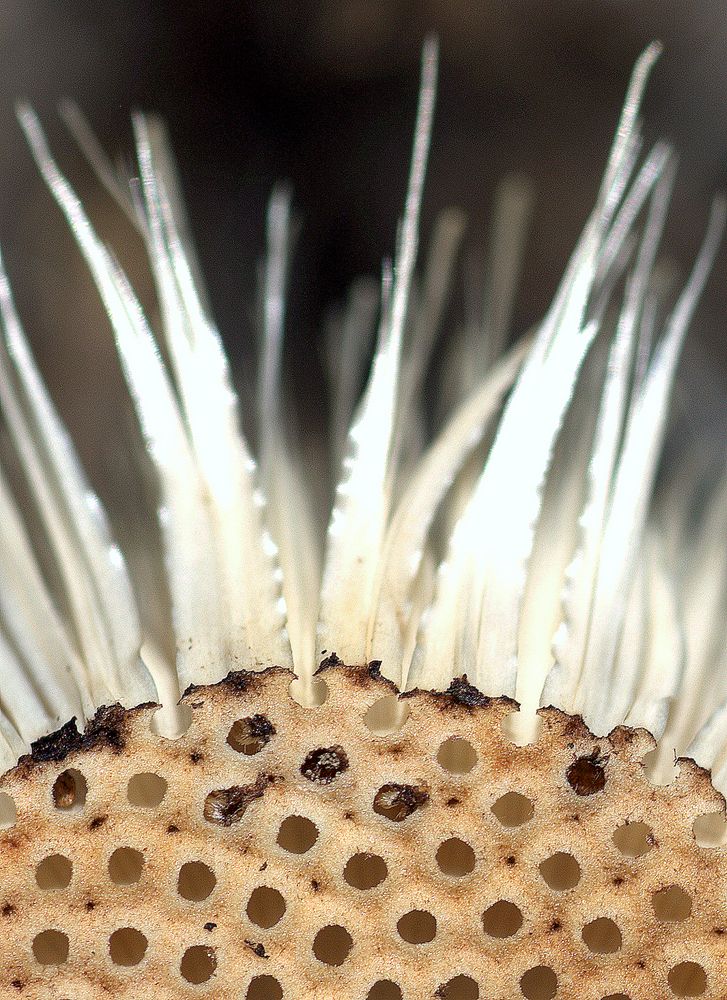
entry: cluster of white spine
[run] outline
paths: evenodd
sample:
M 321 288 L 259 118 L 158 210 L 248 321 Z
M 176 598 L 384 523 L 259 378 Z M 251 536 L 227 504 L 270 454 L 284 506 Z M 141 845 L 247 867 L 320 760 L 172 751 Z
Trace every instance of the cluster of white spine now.
M 725 225 L 725 205 L 716 199 L 697 261 L 670 309 L 653 273 L 674 177 L 673 152 L 661 142 L 643 157 L 637 109 L 658 46 L 647 49 L 635 69 L 598 198 L 548 313 L 538 327 L 503 354 L 530 201 L 528 187 L 511 181 L 499 192 L 484 313 L 448 336 L 435 433 L 423 416 L 424 379 L 446 307 L 465 221 L 457 210 L 446 211 L 436 226 L 424 274 L 416 274 L 420 207 L 435 103 L 437 45 L 426 47 L 409 188 L 393 264 L 385 264 L 380 294 L 365 280 L 356 285 L 329 345 L 333 422 L 330 453 L 341 469 L 327 531 L 317 515 L 305 464 L 282 423 L 281 375 L 290 243 L 290 194 L 279 188 L 271 198 L 262 294 L 263 345 L 258 382 L 258 460 L 245 441 L 225 353 L 201 291 L 164 130 L 154 119 L 135 118 L 139 178 L 128 195 L 75 109 L 66 106 L 63 116 L 96 172 L 143 238 L 156 285 L 165 362 L 134 290 L 52 158 L 34 112 L 23 106 L 18 115 L 36 161 L 90 268 L 114 331 L 119 356 L 158 481 L 158 521 L 173 612 L 176 663 L 164 661 L 164 636 L 142 635 L 133 581 L 38 374 L 0 268 L 0 407 L 38 512 L 43 539 L 30 538 L 4 479 L 0 477 L 0 769 L 11 766 L 32 741 L 75 716 L 82 722 L 104 703 L 156 700 L 171 708 L 187 684 L 215 682 L 231 670 L 292 665 L 306 691 L 324 649 L 353 664 L 375 659 L 400 687 L 443 687 L 462 673 L 487 694 L 516 696 L 527 719 L 543 703 L 581 714 L 596 733 L 626 722 L 663 736 L 663 755 L 690 752 L 727 791 L 727 681 L 719 635 L 725 596 L 724 485 L 716 491 L 697 538 L 674 527 L 680 520 L 673 504 L 653 510 L 652 493 L 679 352 Z M 36 558 L 39 545 L 50 555 L 63 596 L 56 600 Z M 378 315 L 377 341 L 363 396 L 356 401 Z

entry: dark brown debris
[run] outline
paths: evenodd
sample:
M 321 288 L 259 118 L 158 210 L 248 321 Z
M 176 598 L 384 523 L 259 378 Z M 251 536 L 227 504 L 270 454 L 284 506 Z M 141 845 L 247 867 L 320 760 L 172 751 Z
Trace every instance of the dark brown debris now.
M 606 787 L 605 764 L 594 757 L 579 757 L 569 766 L 566 772 L 567 781 L 578 796 L 589 796 L 601 792 Z
M 226 741 L 235 751 L 249 755 L 255 754 L 268 744 L 277 731 L 267 716 L 259 713 L 236 721 L 231 728 Z
M 401 822 L 426 804 L 429 799 L 429 788 L 425 785 L 417 786 L 393 783 L 387 783 L 378 790 L 374 798 L 373 808 L 375 812 L 394 822 Z
M 304 760 L 300 768 L 301 774 L 310 781 L 325 785 L 329 784 L 350 767 L 346 752 L 339 744 L 334 746 L 317 748 L 309 753 Z
M 205 801 L 203 813 L 204 817 L 208 822 L 228 827 L 240 821 L 251 803 L 255 800 L 261 798 L 268 784 L 273 778 L 268 775 L 259 775 L 254 783 L 246 786 L 233 786 L 229 788 L 216 790 L 209 793 Z
M 75 717 L 54 733 L 39 739 L 31 744 L 31 754 L 20 757 L 19 768 L 29 768 L 33 765 L 48 762 L 63 762 L 71 753 L 107 748 L 118 754 L 124 749 L 127 722 L 130 713 L 119 704 L 99 708 L 95 715 L 88 723 L 84 732 L 79 734 Z M 138 712 L 151 706 L 143 705 L 131 711 Z

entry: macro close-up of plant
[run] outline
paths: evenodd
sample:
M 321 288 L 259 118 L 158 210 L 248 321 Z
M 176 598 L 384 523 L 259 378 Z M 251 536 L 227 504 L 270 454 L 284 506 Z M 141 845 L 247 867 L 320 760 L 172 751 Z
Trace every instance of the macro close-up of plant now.
M 205 281 L 209 260 L 197 251 L 172 129 L 156 111 L 130 111 L 134 145 L 107 149 L 79 103 L 57 94 L 57 113 L 14 94 L 14 142 L 27 149 L 42 183 L 16 205 L 41 226 L 54 277 L 31 293 L 14 237 L 0 259 L 0 998 L 86 1000 L 110 996 L 396 1000 L 649 1000 L 727 997 L 727 575 L 723 365 L 725 196 L 711 190 L 688 218 L 700 238 L 687 258 L 676 144 L 650 135 L 642 108 L 665 53 L 660 41 L 643 44 L 611 115 L 599 181 L 554 288 L 548 288 L 534 180 L 507 169 L 490 193 L 484 250 L 470 244 L 467 212 L 448 203 L 428 216 L 429 183 L 437 190 L 438 88 L 446 86 L 450 21 L 441 34 L 421 32 L 417 104 L 397 106 L 397 131 L 412 139 L 408 162 L 390 157 L 407 184 L 378 275 L 312 268 L 317 236 L 285 176 L 269 190 L 240 338 L 221 333 L 214 316 L 226 265 Z M 340 24 L 328 8 L 313 37 L 334 47 L 333 26 L 352 31 L 352 74 L 367 23 L 384 47 L 389 20 L 353 4 Z M 342 286 L 309 331 L 317 294 L 330 282 Z M 371 225 L 387 200 L 382 163 Z M 57 280 L 66 286 L 62 316 L 50 309 Z M 97 309 L 98 330 L 72 320 Z M 457 160 L 452 130 L 441 145 Z

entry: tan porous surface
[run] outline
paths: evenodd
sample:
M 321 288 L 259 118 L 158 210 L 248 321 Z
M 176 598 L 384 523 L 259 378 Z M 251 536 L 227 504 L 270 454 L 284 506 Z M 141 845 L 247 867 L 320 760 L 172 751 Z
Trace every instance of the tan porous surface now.
M 183 737 L 171 742 L 151 732 L 154 707 L 104 710 L 82 737 L 70 726 L 39 744 L 0 784 L 17 809 L 16 824 L 0 831 L 0 996 L 29 1000 L 208 997 L 223 1000 L 448 998 L 452 1000 L 603 1000 L 659 1000 L 676 996 L 727 997 L 727 850 L 700 846 L 692 830 L 695 818 L 724 809 L 706 774 L 686 760 L 671 786 L 651 786 L 640 763 L 654 742 L 646 732 L 618 729 L 607 738 L 594 738 L 580 721 L 552 709 L 542 710 L 543 731 L 535 744 L 518 748 L 501 730 L 515 703 L 484 698 L 462 680 L 445 694 L 413 693 L 400 699 L 409 715 L 400 730 L 383 735 L 369 728 L 395 689 L 372 668 L 347 668 L 332 660 L 317 675 L 329 692 L 322 706 L 303 709 L 289 694 L 290 673 L 233 674 L 218 685 L 186 692 L 192 723 Z

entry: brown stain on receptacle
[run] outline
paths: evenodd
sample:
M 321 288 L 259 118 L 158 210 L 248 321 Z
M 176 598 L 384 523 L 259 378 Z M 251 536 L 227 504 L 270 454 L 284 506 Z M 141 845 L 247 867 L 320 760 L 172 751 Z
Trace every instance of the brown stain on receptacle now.
M 262 797 L 266 788 L 274 779 L 272 775 L 259 774 L 254 783 L 244 786 L 235 786 L 210 792 L 205 800 L 203 811 L 204 819 L 211 823 L 228 827 L 240 821 L 251 803 Z
M 330 784 L 349 768 L 348 756 L 341 745 L 335 745 L 330 747 L 320 747 L 310 752 L 304 760 L 300 768 L 300 773 L 311 782 L 322 785 Z
M 228 735 L 227 742 L 234 750 L 251 755 L 255 754 L 264 748 L 276 734 L 276 728 L 266 715 L 260 713 L 256 713 L 243 719 L 237 720 L 233 725 Z
M 475 687 L 469 683 L 466 673 L 460 677 L 454 678 L 445 693 L 451 700 L 457 704 L 470 708 L 477 707 L 486 707 L 491 704 L 492 699 L 484 695 Z
M 21 778 L 27 775 L 37 765 L 49 762 L 60 763 L 70 755 L 82 751 L 108 749 L 117 754 L 124 750 L 129 722 L 133 715 L 154 706 L 150 703 L 128 710 L 117 704 L 99 708 L 82 733 L 78 731 L 75 716 L 58 730 L 31 743 L 31 753 L 20 757 L 16 771 Z
M 270 957 L 267 953 L 263 944 L 254 942 L 246 939 L 245 944 L 257 957 L 266 959 Z
M 425 806 L 430 797 L 429 788 L 426 784 L 415 785 L 388 783 L 380 787 L 374 797 L 373 808 L 376 813 L 394 822 L 401 822 L 418 810 Z
M 583 797 L 589 796 L 602 792 L 606 785 L 605 764 L 595 756 L 583 756 L 578 758 L 570 764 L 566 772 L 566 780 L 576 794 Z
M 277 674 L 286 674 L 290 672 L 279 666 L 272 666 L 259 671 L 232 671 L 223 679 L 211 687 L 229 691 L 231 693 L 239 695 L 253 694 L 262 690 L 270 677 Z M 190 685 L 185 691 L 182 699 L 185 703 L 198 692 L 206 693 L 210 687 L 203 685 Z

